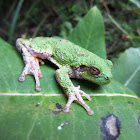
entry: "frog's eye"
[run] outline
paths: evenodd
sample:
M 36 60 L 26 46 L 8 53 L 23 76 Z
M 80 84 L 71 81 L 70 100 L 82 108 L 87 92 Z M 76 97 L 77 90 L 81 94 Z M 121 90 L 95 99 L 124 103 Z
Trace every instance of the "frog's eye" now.
M 90 66 L 89 71 L 92 75 L 99 75 L 100 73 L 100 71 L 95 67 L 91 67 Z

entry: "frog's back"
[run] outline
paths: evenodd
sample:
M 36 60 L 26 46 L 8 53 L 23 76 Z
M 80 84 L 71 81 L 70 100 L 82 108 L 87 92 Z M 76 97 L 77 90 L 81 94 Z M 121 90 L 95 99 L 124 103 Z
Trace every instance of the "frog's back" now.
M 91 56 L 89 55 L 93 55 L 92 53 L 85 49 L 80 47 L 77 45 L 67 40 L 55 38 L 43 37 L 38 37 L 34 39 L 35 44 L 39 44 L 36 46 L 40 46 L 40 47 L 45 50 L 49 49 L 50 50 L 51 48 L 52 52 L 52 58 L 60 64 L 63 65 L 73 66 L 80 65 L 82 65 L 80 64 L 85 62 L 81 62 L 85 60 L 85 58 Z M 45 48 L 42 48 L 43 47 Z
M 67 40 L 61 39 L 57 39 L 51 38 L 48 43 L 52 46 L 53 50 L 53 59 L 55 59 L 58 63 L 62 65 L 75 66 L 81 65 L 82 61 L 84 61 L 86 57 L 90 56 L 91 55 L 93 54 L 87 50 L 86 50 L 83 48 L 82 48 L 75 44 Z

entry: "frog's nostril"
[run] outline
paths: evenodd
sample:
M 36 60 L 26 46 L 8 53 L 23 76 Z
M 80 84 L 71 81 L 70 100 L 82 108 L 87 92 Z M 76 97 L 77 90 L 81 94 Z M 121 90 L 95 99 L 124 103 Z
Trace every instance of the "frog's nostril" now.
M 109 78 L 110 77 L 106 76 L 106 80 L 109 80 Z

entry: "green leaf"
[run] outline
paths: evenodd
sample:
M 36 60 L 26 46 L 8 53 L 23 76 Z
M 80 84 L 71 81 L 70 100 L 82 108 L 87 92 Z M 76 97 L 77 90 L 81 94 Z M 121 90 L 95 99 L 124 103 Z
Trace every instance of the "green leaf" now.
M 125 86 L 129 88 L 133 91 L 139 96 L 140 96 L 140 47 L 138 48 L 131 48 L 127 50 L 123 53 L 120 56 L 115 62 L 113 68 L 113 78 L 121 83 Z
M 92 116 L 88 116 L 83 108 L 77 104 L 73 104 L 71 108 L 71 112 L 67 114 L 60 111 L 62 110 L 56 108 L 56 103 L 64 105 L 65 96 L 59 97 L 44 97 L 42 96 L 38 97 L 28 96 L 30 97 L 24 96 L 20 97 L 14 96 L 0 96 L 0 135 L 2 140 L 12 139 L 17 140 L 34 139 L 32 140 L 57 139 L 59 140 L 64 139 L 72 140 L 71 139 L 77 140 L 79 139 L 83 140 L 88 139 L 104 139 L 111 138 L 104 133 L 104 122 L 106 117 L 113 116 L 118 117 L 117 122 L 114 127 L 115 128 L 120 131 L 119 135 L 117 130 L 115 134 L 118 134 L 119 140 L 138 140 L 140 136 L 140 123 L 139 125 L 140 119 L 139 115 L 140 113 L 140 105 L 137 99 L 132 98 L 118 97 L 94 97 L 92 102 L 87 102 L 91 107 L 94 111 L 95 114 Z M 69 123 L 61 129 L 63 130 L 58 130 L 58 126 L 65 122 Z M 39 102 L 41 104 L 36 107 Z
M 140 8 L 140 1 L 138 0 L 129 0 L 136 5 L 136 6 Z
M 98 55 L 103 58 L 106 58 L 105 44 L 104 33 L 104 25 L 102 16 L 100 12 L 97 8 L 98 7 L 92 7 L 84 17 L 85 18 L 81 19 L 77 26 L 75 28 L 69 36 L 68 39 L 78 45 Z
M 65 105 L 67 101 L 66 97 L 61 89 L 58 85 L 55 79 L 55 71 L 56 67 L 47 61 L 45 61 L 46 64 L 41 66 L 41 70 L 43 74 L 43 78 L 41 80 L 41 86 L 42 90 L 38 94 L 35 90 L 35 79 L 31 76 L 26 76 L 25 82 L 21 83 L 18 80 L 18 78 L 21 73 L 24 66 L 21 55 L 17 51 L 15 48 L 0 39 L 0 98 L 0 139 L 5 140 L 9 139 L 20 140 L 31 140 L 58 139 L 66 139 L 70 140 L 72 139 L 76 140 L 95 139 L 99 140 L 102 139 L 116 139 L 117 137 L 121 140 L 135 140 L 139 139 L 140 135 L 139 131 L 140 127 L 140 102 L 135 94 L 130 90 L 118 82 L 114 80 L 109 84 L 105 86 L 98 86 L 92 83 L 88 82 L 84 80 L 73 80 L 75 85 L 81 85 L 81 89 L 87 93 L 92 97 L 92 101 L 88 101 L 84 98 L 85 102 L 94 110 L 94 116 L 88 116 L 85 110 L 76 102 L 72 103 L 70 113 L 63 113 L 61 110 Z M 89 42 L 93 39 L 93 43 L 96 39 L 95 51 L 100 46 L 104 51 L 104 40 L 101 44 L 102 32 L 98 32 L 101 36 L 93 36 Z M 85 17 L 90 13 L 92 17 L 96 13 L 100 17 L 101 17 L 99 12 L 96 8 L 92 8 Z M 66 123 L 62 130 L 58 130 L 58 128 L 62 123 Z M 99 18 L 101 21 L 97 21 L 93 19 L 95 23 L 96 22 L 103 22 L 101 18 Z M 110 134 L 108 130 L 114 130 Z M 104 57 L 105 55 L 99 55 Z M 77 25 L 76 31 L 78 27 Z M 89 44 L 86 46 L 90 46 Z M 100 44 L 99 46 L 96 44 Z M 101 54 L 103 53 L 101 50 Z M 102 29 L 102 23 L 101 26 Z
M 51 97 L 45 97 L 43 94 L 42 96 L 35 92 L 34 88 L 35 84 L 33 77 L 27 76 L 25 82 L 21 83 L 17 80 L 22 70 L 24 64 L 21 57 L 13 47 L 4 42 L 5 41 L 0 40 L 0 46 L 1 44 L 0 53 L 1 60 L 0 63 L 0 106 L 0 135 L 2 140 L 11 139 L 17 140 L 32 139 L 36 140 L 39 139 L 60 139 L 67 138 L 68 140 L 75 139 L 79 139 L 83 140 L 87 138 L 91 140 L 94 136 L 95 139 L 109 138 L 113 135 L 108 136 L 105 132 L 105 121 L 107 117 L 113 120 L 113 116 L 118 123 L 115 123 L 116 133 L 116 137 L 118 137 L 122 140 L 128 139 L 137 139 L 140 135 L 139 131 L 140 125 L 140 102 L 132 91 L 124 87 L 116 81 L 112 81 L 109 85 L 105 86 L 98 86 L 84 80 L 79 80 L 79 84 L 81 85 L 81 89 L 90 94 L 92 98 L 92 102 L 85 101 L 94 111 L 94 116 L 88 116 L 86 112 L 79 104 L 73 103 L 71 107 L 70 113 L 66 114 L 56 107 L 57 102 L 62 108 L 66 104 L 66 100 L 65 96 L 59 96 L 62 92 L 56 83 L 54 76 L 55 70 L 50 64 L 49 67 L 45 65 L 41 66 L 44 76 L 41 81 L 42 91 L 39 93 L 47 93 L 46 95 Z M 61 129 L 63 130 L 58 130 L 58 128 L 61 124 L 67 122 L 68 124 Z M 128 120 L 131 118 L 131 121 Z M 49 78 L 49 82 L 47 81 Z

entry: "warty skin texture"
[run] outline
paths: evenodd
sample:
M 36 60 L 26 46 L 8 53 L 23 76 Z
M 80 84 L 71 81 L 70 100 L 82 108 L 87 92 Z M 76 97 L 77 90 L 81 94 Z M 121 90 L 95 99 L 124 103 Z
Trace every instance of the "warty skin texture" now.
M 23 39 L 21 38 L 17 39 L 16 44 L 18 51 L 22 54 L 25 65 L 25 67 L 20 77 L 19 78 L 20 81 L 24 81 L 26 74 L 33 74 L 36 80 L 36 90 L 39 91 L 40 89 L 40 84 L 39 80 L 42 76 L 39 65 L 39 59 L 47 59 L 53 63 L 58 66 L 59 69 L 56 72 L 56 78 L 58 82 L 68 97 L 68 102 L 64 108 L 63 111 L 65 112 L 69 112 L 69 108 L 71 103 L 75 100 L 77 100 L 87 111 L 89 115 L 93 115 L 93 111 L 86 105 L 81 97 L 81 95 L 83 95 L 89 99 L 87 100 L 91 100 L 91 98 L 78 87 L 74 87 L 70 79 L 71 78 L 85 79 L 97 84 L 101 85 L 108 84 L 111 80 L 112 76 L 111 74 L 112 62 L 108 60 L 104 59 L 101 58 L 93 53 L 90 52 L 69 41 L 61 39 L 58 39 L 46 37 L 36 37 L 38 38 L 30 39 Z

